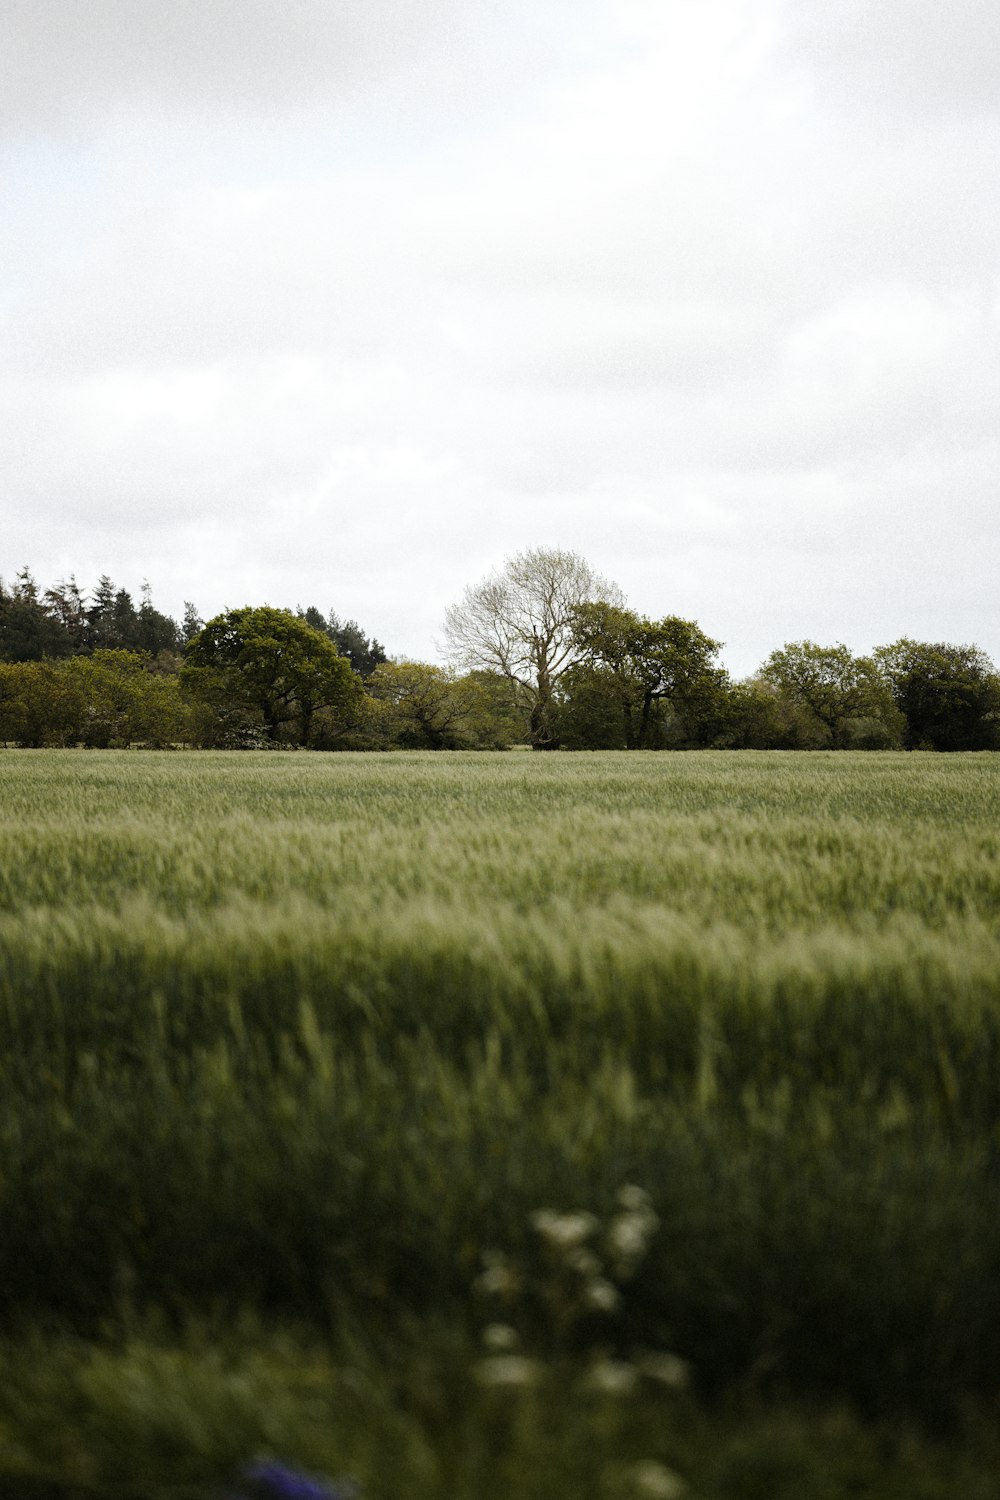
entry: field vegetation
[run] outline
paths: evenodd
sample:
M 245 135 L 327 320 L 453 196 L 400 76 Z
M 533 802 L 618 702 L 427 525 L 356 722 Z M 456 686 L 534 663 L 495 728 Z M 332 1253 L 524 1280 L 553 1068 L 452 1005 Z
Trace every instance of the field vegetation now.
M 12 1497 L 214 1495 L 255 1455 L 359 1480 L 366 1498 L 596 1495 L 724 1500 L 994 1494 L 1000 1363 L 1000 787 L 995 757 L 868 752 L 533 755 L 0 751 L 0 1483 Z

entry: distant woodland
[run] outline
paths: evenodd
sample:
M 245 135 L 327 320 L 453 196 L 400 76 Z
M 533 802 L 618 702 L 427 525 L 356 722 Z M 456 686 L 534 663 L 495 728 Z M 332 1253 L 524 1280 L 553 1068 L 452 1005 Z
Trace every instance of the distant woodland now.
M 955 751 L 1000 749 L 1000 674 L 988 656 L 974 645 L 901 639 L 860 657 L 840 643 L 790 642 L 774 650 L 751 678 L 735 681 L 716 661 L 722 646 L 696 623 L 670 614 L 654 620 L 629 610 L 621 592 L 572 552 L 531 548 L 467 591 L 445 619 L 449 666 L 395 658 L 357 622 L 313 606 L 292 610 L 250 605 L 204 621 L 189 602 L 179 622 L 156 608 L 148 584 L 137 601 L 105 575 L 89 590 L 71 578 L 42 590 L 27 566 L 0 587 L 0 744 L 19 747 L 306 748 L 319 750 L 502 749 L 528 744 L 534 749 L 920 749 Z

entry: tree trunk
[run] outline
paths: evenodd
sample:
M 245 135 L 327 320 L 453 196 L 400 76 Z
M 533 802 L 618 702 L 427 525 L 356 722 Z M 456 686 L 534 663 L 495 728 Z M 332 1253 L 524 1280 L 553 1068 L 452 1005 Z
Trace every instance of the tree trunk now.
M 533 751 L 551 750 L 558 748 L 558 741 L 552 730 L 551 721 L 551 691 L 546 689 L 543 697 L 541 681 L 539 687 L 539 695 L 532 707 L 530 718 L 530 729 L 531 747 Z
M 633 708 L 626 689 L 623 693 L 622 698 L 623 721 L 624 729 L 625 748 L 630 751 L 636 748 L 636 741 Z
M 652 704 L 655 695 L 652 689 L 646 689 L 643 697 L 638 744 L 640 748 L 648 748 L 649 726 Z

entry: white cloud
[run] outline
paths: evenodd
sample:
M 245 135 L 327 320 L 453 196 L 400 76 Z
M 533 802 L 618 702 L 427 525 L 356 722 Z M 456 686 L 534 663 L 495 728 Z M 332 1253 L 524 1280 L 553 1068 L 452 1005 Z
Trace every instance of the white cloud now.
M 318 108 L 339 119 L 354 105 L 373 100 L 418 122 L 429 112 L 454 118 L 484 105 L 500 91 L 517 94 L 579 54 L 591 35 L 597 0 L 547 0 L 543 8 L 522 0 L 442 0 L 282 0 L 86 0 L 5 0 L 5 74 L 0 106 L 0 130 L 13 134 L 35 130 L 76 138 L 81 130 L 116 131 L 142 119 L 176 117 L 215 122 L 270 122 Z
M 863 647 L 901 633 L 978 638 L 1000 656 L 987 585 L 997 455 L 999 230 L 994 181 L 1000 105 L 982 83 L 993 9 L 936 7 L 932 47 L 917 34 L 917 7 L 737 0 L 594 0 L 337 3 L 37 3 L 9 5 L 12 69 L 5 154 L 14 207 L 0 225 L 1 572 L 29 559 L 46 580 L 74 567 L 85 580 L 106 569 L 132 588 L 147 574 L 166 608 L 194 597 L 205 611 L 254 598 L 335 606 L 406 654 L 432 655 L 443 606 L 503 555 L 534 543 L 576 547 L 650 613 L 687 612 L 730 643 L 729 661 L 747 671 L 784 638 L 846 638 Z M 880 93 L 879 67 L 897 61 Z
M 1000 11 L 991 0 L 878 0 L 828 0 L 824 3 L 788 4 L 783 22 L 793 50 L 824 75 L 849 104 L 860 103 L 879 111 L 901 107 L 925 117 L 930 111 L 995 113 L 1000 75 Z

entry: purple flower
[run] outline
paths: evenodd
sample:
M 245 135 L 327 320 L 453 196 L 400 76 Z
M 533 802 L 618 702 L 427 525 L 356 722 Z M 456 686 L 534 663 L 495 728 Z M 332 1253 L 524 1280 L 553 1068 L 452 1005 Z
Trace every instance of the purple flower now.
M 238 1496 L 235 1500 L 357 1500 L 358 1493 L 353 1485 L 340 1481 L 333 1483 L 297 1471 L 275 1461 L 257 1461 L 243 1471 L 242 1477 L 248 1488 L 247 1496 Z

